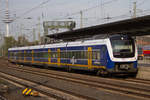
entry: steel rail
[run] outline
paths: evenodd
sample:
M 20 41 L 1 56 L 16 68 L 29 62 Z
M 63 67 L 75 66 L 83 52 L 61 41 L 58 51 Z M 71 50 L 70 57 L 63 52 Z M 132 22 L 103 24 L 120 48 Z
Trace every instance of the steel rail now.
M 104 82 L 92 81 L 91 83 L 91 80 L 76 78 L 68 77 L 61 75 L 63 76 L 58 75 L 60 76 L 56 75 L 58 76 L 54 75 L 51 75 L 51 73 L 48 73 L 44 72 L 44 73 L 40 71 L 41 72 L 35 72 L 34 70 L 34 73 L 32 68 L 32 70 L 30 69 L 24 69 L 20 67 L 15 67 L 17 68 L 11 67 L 12 68 L 18 71 L 20 71 L 24 72 L 38 75 L 42 76 L 51 77 L 49 78 L 59 79 L 71 82 L 78 83 L 94 87 L 99 88 L 101 88 L 114 91 L 120 92 L 124 94 L 128 94 L 140 97 L 149 98 L 150 98 L 150 96 L 148 92 L 150 92 L 150 90 L 138 88 L 137 86 L 137 88 L 129 86 L 128 87 L 126 86 L 118 85 Z

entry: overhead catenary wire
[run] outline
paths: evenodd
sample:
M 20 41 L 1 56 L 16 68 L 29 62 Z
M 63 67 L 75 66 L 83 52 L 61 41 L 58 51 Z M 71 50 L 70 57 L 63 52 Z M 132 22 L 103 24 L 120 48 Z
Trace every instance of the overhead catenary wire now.
M 131 16 L 130 14 L 129 16 L 130 12 L 127 12 L 121 15 L 110 17 L 110 19 L 116 19 L 128 17 L 132 17 Z M 85 17 L 87 18 L 82 18 L 85 19 L 95 19 L 97 17 Z M 150 9 L 145 9 L 147 10 L 143 10 L 143 12 L 147 12 L 150 11 Z M 106 20 L 105 16 L 104 18 L 98 18 L 101 19 Z M 65 18 L 61 18 L 64 19 L 69 19 L 67 17 L 63 17 Z M 39 24 L 34 24 L 33 27 L 38 25 Z M 70 18 L 73 19 L 81 19 L 79 18 Z M 140 13 L 138 10 L 137 13 Z
M 47 0 L 42 2 L 41 3 L 34 7 L 26 11 L 19 16 L 18 16 L 13 19 L 14 21 L 19 19 L 32 12 L 33 11 L 38 9 L 45 4 L 46 4 L 52 0 Z M 33 26 L 34 28 L 34 25 Z
M 28 10 L 19 16 L 14 19 L 15 20 L 19 19 L 31 12 L 37 9 L 41 6 L 49 2 L 50 1 L 52 0 L 47 0 L 34 7 Z M 103 4 L 99 4 L 93 7 L 87 8 L 81 11 L 84 11 L 82 12 L 88 11 L 103 5 L 103 6 L 107 4 L 111 3 L 115 1 L 119 1 L 117 0 L 112 0 L 110 1 L 104 2 Z M 80 11 L 78 12 L 74 12 L 76 13 L 70 14 L 72 15 L 80 13 Z M 33 27 L 37 25 L 36 23 L 34 26 L 33 24 Z M 70 16 L 69 14 L 68 16 Z
M 23 13 L 19 16 L 14 19 L 15 20 L 19 19 L 33 11 L 37 9 L 41 6 L 51 1 L 52 0 L 47 0 L 34 7 L 30 9 Z
M 102 5 L 105 6 L 103 5 L 109 4 L 115 1 L 119 1 L 117 0 L 113 0 L 105 2 L 102 4 L 100 4 L 93 7 L 88 8 L 81 10 L 84 12 L 89 11 Z M 129 15 L 125 14 L 122 15 L 111 17 L 111 19 L 121 18 L 127 16 L 125 17 L 129 17 Z M 41 5 L 40 5 L 39 4 L 37 8 L 37 6 L 33 8 L 32 9 L 31 11 L 27 10 L 30 12 L 26 12 L 24 13 L 25 15 L 29 13 L 34 10 L 35 10 L 40 6 L 41 6 L 44 4 L 46 4 L 46 0 L 45 3 L 41 3 Z M 57 19 L 67 19 L 68 15 L 69 16 L 75 15 L 80 13 L 80 11 L 74 13 L 64 16 L 66 17 L 60 18 Z M 87 18 L 88 19 L 95 19 L 93 18 Z M 37 25 L 36 23 L 34 26 L 33 24 L 33 27 Z M 144 4 L 142 2 L 139 4 Z M 50 0 L 47 0 L 48 3 Z M 106 20 L 103 18 L 102 18 L 102 19 Z M 128 14 L 130 14 L 129 12 Z M 73 19 L 75 19 L 74 17 Z M 145 1 L 144 0 L 144 2 L 145 2 Z M 83 19 L 84 19 L 84 18 L 83 17 Z M 85 18 L 85 19 L 86 19 L 86 18 Z
M 144 0 L 138 4 L 136 5 L 139 6 L 140 6 L 146 3 L 146 1 L 147 1 L 149 0 Z
M 122 18 L 127 18 L 132 16 L 130 14 L 129 16 L 130 12 L 126 12 L 126 13 L 116 16 L 109 17 L 111 21 L 112 20 Z M 97 17 L 86 17 L 82 19 L 88 20 L 86 19 L 95 19 Z M 108 18 L 104 17 L 102 18 L 98 18 L 96 19 L 106 20 Z M 150 11 L 150 9 L 146 9 L 148 10 L 143 10 L 143 12 L 147 12 Z M 37 23 L 33 25 L 33 27 L 39 25 Z M 70 18 L 73 19 L 81 19 L 78 17 L 76 18 Z M 64 18 L 62 19 L 66 19 L 68 18 Z M 137 13 L 139 13 L 138 10 Z M 41 22 L 40 24 L 42 24 Z
M 115 1 L 119 1 L 117 0 L 113 0 L 105 2 L 103 4 L 99 4 L 95 6 L 81 10 L 77 12 L 72 13 L 60 18 L 56 18 L 52 20 L 60 20 L 65 18 L 71 16 L 75 15 L 80 14 L 80 11 L 85 12 L 89 11 L 90 10 L 94 9 L 100 6 L 103 6 L 107 4 L 113 3 Z

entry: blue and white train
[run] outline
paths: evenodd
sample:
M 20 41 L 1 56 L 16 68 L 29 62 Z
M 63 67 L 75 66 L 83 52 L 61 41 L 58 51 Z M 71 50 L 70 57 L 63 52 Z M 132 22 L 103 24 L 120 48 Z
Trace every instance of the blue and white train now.
M 130 36 L 124 35 L 112 35 L 102 39 L 90 40 L 73 42 L 69 42 L 52 44 L 41 45 L 33 46 L 20 47 L 10 48 L 8 49 L 9 55 L 8 57 L 11 62 L 26 64 L 39 65 L 47 66 L 52 67 L 64 67 L 70 70 L 71 69 L 77 69 L 95 71 L 99 74 L 105 75 L 108 74 L 131 74 L 136 75 L 137 71 L 137 48 L 134 39 L 133 40 Z

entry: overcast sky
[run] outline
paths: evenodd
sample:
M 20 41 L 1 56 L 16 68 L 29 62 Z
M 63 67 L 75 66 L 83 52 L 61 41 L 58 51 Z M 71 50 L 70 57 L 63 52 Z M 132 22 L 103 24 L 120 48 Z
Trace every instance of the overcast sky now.
M 80 11 L 83 11 L 83 27 L 87 27 L 99 24 L 107 23 L 113 21 L 122 20 L 126 18 L 130 18 L 133 14 L 133 2 L 137 1 L 137 16 L 148 15 L 150 14 L 150 0 L 9 0 L 9 5 L 10 15 L 12 19 L 16 19 L 10 25 L 10 34 L 16 37 L 19 35 L 24 34 L 31 39 L 32 29 L 35 28 L 36 30 L 36 34 L 39 30 L 37 25 L 40 21 L 41 24 L 40 29 L 41 33 L 43 33 L 42 28 L 42 22 L 47 20 L 71 20 L 76 21 L 78 29 L 80 25 Z M 6 0 L 0 0 L 0 29 L 1 33 L 5 33 L 5 27 L 2 21 L 4 19 L 4 15 L 6 7 Z M 112 19 L 107 19 L 105 18 L 109 17 Z M 30 17 L 32 19 L 26 19 Z M 72 18 L 73 19 L 68 19 L 68 18 Z

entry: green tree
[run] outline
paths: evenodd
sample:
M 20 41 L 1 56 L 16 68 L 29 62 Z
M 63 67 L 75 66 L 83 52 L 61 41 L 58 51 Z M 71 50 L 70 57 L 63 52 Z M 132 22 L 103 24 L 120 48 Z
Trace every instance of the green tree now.
M 26 36 L 20 36 L 18 37 L 17 46 L 28 46 L 29 44 L 28 38 L 27 40 L 25 37 Z
M 8 48 L 15 47 L 17 43 L 17 41 L 11 36 L 9 37 L 4 37 L 4 43 L 1 48 L 1 50 L 4 52 L 2 52 L 4 56 L 7 56 L 8 54 Z

